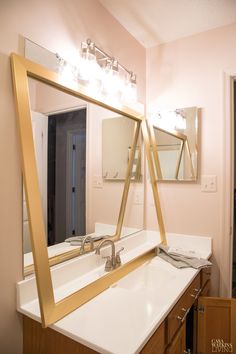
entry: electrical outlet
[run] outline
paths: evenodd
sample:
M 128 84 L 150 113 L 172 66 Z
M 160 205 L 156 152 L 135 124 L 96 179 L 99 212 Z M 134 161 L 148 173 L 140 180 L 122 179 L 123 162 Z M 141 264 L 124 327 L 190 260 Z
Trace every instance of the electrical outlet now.
M 217 176 L 215 175 L 202 175 L 201 184 L 201 191 L 204 192 L 216 192 L 217 190 Z

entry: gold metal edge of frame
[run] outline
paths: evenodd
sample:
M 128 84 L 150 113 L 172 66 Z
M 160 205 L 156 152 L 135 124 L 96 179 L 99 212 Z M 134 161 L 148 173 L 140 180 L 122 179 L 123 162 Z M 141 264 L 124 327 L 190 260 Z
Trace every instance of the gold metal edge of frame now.
M 157 166 L 154 167 L 152 155 L 152 151 L 154 151 L 153 146 L 151 150 L 150 141 L 152 146 L 152 143 L 153 145 L 150 135 L 148 127 L 148 121 L 146 120 L 141 123 L 142 127 L 142 131 L 144 140 L 146 153 L 148 164 L 149 171 L 153 194 L 155 207 L 156 211 L 157 219 L 159 227 L 161 242 L 165 245 L 167 244 L 165 228 L 162 213 L 161 207 L 158 190 L 156 177 L 155 176 L 155 167 Z
M 39 188 L 34 150 L 29 102 L 28 84 L 27 71 L 22 62 L 11 56 L 11 62 L 15 100 L 18 120 L 17 121 L 20 135 L 22 168 L 25 187 L 25 192 L 28 209 L 29 222 L 31 242 L 36 273 L 36 280 L 38 292 L 40 311 L 43 323 L 47 322 L 53 307 L 54 301 L 54 297 L 51 277 L 48 260 L 45 234 L 44 229 L 42 211 Z
M 141 123 L 140 122 L 136 122 L 134 132 L 131 151 L 130 156 L 130 158 L 128 162 L 127 170 L 125 179 L 125 183 L 123 191 L 120 209 L 119 213 L 117 226 L 116 231 L 116 235 L 118 239 L 120 239 L 122 228 L 126 207 L 128 196 L 130 184 L 132 176 L 132 168 L 135 156 L 135 153 L 138 139 L 140 132 Z
M 157 150 L 155 136 L 154 129 L 152 125 L 147 121 L 147 129 L 150 141 L 152 154 L 153 154 L 154 162 L 154 166 L 156 169 L 156 174 L 158 179 L 161 180 L 163 179 L 162 174 L 160 162 Z M 156 180 L 156 177 L 155 178 Z

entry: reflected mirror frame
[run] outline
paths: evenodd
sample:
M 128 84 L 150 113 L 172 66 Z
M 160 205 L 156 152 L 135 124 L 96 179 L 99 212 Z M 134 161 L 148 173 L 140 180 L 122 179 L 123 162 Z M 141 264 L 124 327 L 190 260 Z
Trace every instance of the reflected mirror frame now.
M 150 143 L 152 147 L 152 154 L 154 162 L 156 175 L 158 183 L 159 182 L 196 182 L 198 177 L 198 166 L 195 173 L 194 169 L 188 140 L 186 135 L 179 132 L 175 130 L 166 130 L 157 126 L 153 125 L 147 120 L 148 131 L 149 135 Z M 162 175 L 161 167 L 157 149 L 154 129 L 157 129 L 161 131 L 181 140 L 178 159 L 176 167 L 175 179 L 164 179 Z M 186 147 L 186 151 L 190 162 L 190 167 L 191 173 L 193 177 L 190 179 L 178 179 L 178 176 L 181 162 L 182 154 L 183 156 L 184 147 Z M 198 113 L 196 107 L 196 135 L 198 141 Z M 196 147 L 196 159 L 198 159 L 198 152 Z
M 23 179 L 25 188 L 27 206 L 28 212 L 31 242 L 35 271 L 42 325 L 46 327 L 62 318 L 106 289 L 113 283 L 117 281 L 125 275 L 151 258 L 156 254 L 155 248 L 148 252 L 136 258 L 63 299 L 57 302 L 55 302 L 47 249 L 40 193 L 38 180 L 31 121 L 31 115 L 29 98 L 28 77 L 41 81 L 64 92 L 98 105 L 136 121 L 132 147 L 127 172 L 120 209 L 116 233 L 113 239 L 118 239 L 120 235 L 122 226 L 132 173 L 132 167 L 135 154 L 135 149 L 141 126 L 143 133 L 147 155 L 155 201 L 162 240 L 165 242 L 165 234 L 157 188 L 151 156 L 146 123 L 143 116 L 126 107 L 122 109 L 110 106 L 104 103 L 86 95 L 82 88 L 78 88 L 76 83 L 66 86 L 60 82 L 60 78 L 57 73 L 49 71 L 40 65 L 32 62 L 16 54 L 12 54 L 11 59 L 12 75 L 18 126 L 20 138 Z

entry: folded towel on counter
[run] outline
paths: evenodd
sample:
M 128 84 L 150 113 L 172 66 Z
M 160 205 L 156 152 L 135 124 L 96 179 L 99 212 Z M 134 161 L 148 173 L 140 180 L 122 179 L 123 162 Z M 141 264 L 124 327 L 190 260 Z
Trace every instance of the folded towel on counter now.
M 92 235 L 88 235 L 74 236 L 70 237 L 66 239 L 65 238 L 65 242 L 71 243 L 69 244 L 73 246 L 79 245 L 77 246 L 81 245 L 81 244 L 86 236 L 91 236 L 93 240 L 93 241 L 97 241 L 102 239 L 105 237 L 101 235 L 97 235 L 91 234 Z M 84 242 L 89 243 L 90 241 L 90 240 L 89 238 Z
M 163 259 L 165 260 L 177 268 L 186 268 L 191 267 L 197 269 L 199 269 L 212 266 L 212 263 L 207 260 L 200 258 L 195 257 L 191 257 L 188 251 L 183 252 L 185 255 L 176 252 L 173 252 L 173 249 L 168 246 L 162 245 L 158 246 L 159 250 L 158 256 Z
M 182 248 L 178 247 L 173 247 L 169 246 L 168 253 L 168 254 L 176 256 L 183 256 L 187 258 L 196 258 L 200 259 L 201 257 L 199 253 L 198 253 L 194 250 L 186 250 Z

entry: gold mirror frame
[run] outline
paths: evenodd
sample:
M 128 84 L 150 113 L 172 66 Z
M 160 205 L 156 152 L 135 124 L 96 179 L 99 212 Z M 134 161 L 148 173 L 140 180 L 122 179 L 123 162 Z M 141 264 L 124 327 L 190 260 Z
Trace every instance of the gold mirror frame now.
M 155 202 L 161 237 L 162 241 L 166 243 L 165 233 L 155 178 L 154 168 L 150 149 L 148 133 L 146 122 L 143 116 L 125 107 L 121 109 L 113 107 L 86 95 L 83 88 L 76 85 L 65 86 L 60 82 L 60 78 L 58 74 L 15 54 L 11 54 L 11 60 L 12 72 L 19 131 L 20 136 L 23 178 L 25 190 L 29 221 L 31 242 L 35 271 L 42 325 L 45 327 L 57 321 L 68 314 L 106 289 L 113 283 L 140 265 L 155 254 L 155 248 L 147 253 L 136 258 L 72 294 L 57 303 L 55 302 L 46 242 L 41 201 L 37 172 L 31 121 L 31 117 L 28 82 L 28 77 L 36 79 L 60 90 L 61 91 L 95 104 L 132 119 L 136 121 L 132 147 L 130 155 L 122 198 L 117 226 L 115 235 L 111 239 L 115 240 L 119 239 L 121 232 L 132 173 L 132 168 L 138 136 L 141 128 L 143 133 Z
M 156 174 L 158 179 L 158 181 L 164 181 L 171 182 L 180 181 L 178 178 L 180 168 L 181 160 L 183 155 L 184 147 L 186 150 L 189 161 L 191 174 L 192 175 L 192 179 L 187 180 L 188 181 L 196 181 L 197 176 L 195 174 L 193 165 L 191 157 L 188 139 L 186 135 L 175 130 L 166 130 L 157 126 L 148 123 L 151 145 L 152 145 L 153 156 L 156 170 Z M 176 166 L 175 177 L 175 179 L 171 180 L 167 180 L 163 179 L 158 153 L 157 146 L 154 129 L 156 129 L 162 132 L 179 139 L 181 141 L 180 145 L 179 154 Z M 186 181 L 186 180 L 180 180 L 182 181 Z

